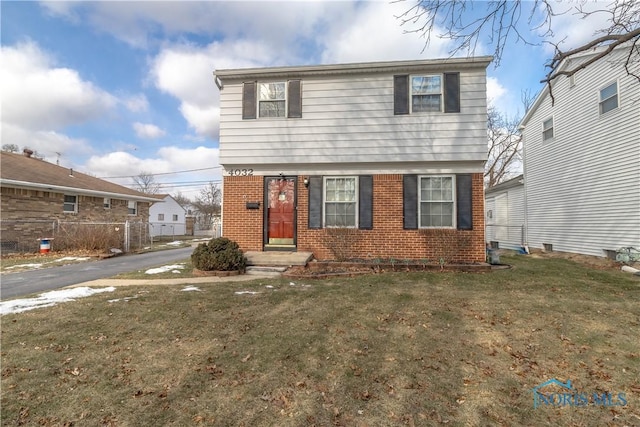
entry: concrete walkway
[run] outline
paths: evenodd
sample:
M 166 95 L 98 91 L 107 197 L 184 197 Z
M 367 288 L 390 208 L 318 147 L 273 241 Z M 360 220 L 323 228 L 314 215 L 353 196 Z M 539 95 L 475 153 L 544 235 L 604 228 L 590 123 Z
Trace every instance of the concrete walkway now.
M 92 286 L 100 287 L 115 286 L 113 287 L 132 286 L 144 286 L 167 285 L 183 285 L 192 284 L 215 283 L 238 282 L 248 281 L 252 280 L 273 278 L 273 275 L 266 274 L 262 275 L 258 274 L 244 274 L 243 275 L 219 277 L 217 276 L 167 279 L 100 279 L 69 286 L 69 288 L 83 286 L 94 287 Z

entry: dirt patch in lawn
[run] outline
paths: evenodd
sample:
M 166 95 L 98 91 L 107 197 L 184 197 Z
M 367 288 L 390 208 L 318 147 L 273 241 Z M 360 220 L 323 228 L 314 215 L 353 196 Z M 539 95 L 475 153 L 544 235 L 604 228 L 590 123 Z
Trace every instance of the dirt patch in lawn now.
M 614 260 L 608 258 L 562 252 L 553 252 L 533 251 L 530 256 L 534 258 L 551 259 L 564 259 L 572 261 L 590 268 L 601 270 L 619 270 L 623 264 Z M 640 268 L 637 262 L 636 265 L 631 265 L 636 268 Z

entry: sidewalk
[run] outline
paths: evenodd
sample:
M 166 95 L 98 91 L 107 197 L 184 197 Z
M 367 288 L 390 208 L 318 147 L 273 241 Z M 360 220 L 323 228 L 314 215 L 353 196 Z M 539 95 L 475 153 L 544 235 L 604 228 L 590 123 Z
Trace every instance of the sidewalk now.
M 243 275 L 220 277 L 215 276 L 207 277 L 164 279 L 101 279 L 80 283 L 66 287 L 71 288 L 83 286 L 98 287 L 115 286 L 113 287 L 136 286 L 172 285 L 179 285 L 211 283 L 239 282 L 263 279 L 270 279 L 274 276 L 254 274 L 243 274 Z

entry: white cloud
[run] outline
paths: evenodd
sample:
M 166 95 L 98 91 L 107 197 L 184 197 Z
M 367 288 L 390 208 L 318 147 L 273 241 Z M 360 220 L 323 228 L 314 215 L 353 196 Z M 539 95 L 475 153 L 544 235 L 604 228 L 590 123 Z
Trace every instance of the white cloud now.
M 497 78 L 493 77 L 487 77 L 487 84 L 486 88 L 487 94 L 487 103 L 496 105 L 499 104 L 503 97 L 507 93 L 507 89 L 501 85 Z
M 163 136 L 167 133 L 156 125 L 150 124 L 144 124 L 136 121 L 133 125 L 136 134 L 139 138 L 148 139 L 155 139 Z
M 46 160 L 53 162 L 57 159 L 59 152 L 64 160 L 67 155 L 75 154 L 84 155 L 91 153 L 92 149 L 90 145 L 85 139 L 77 138 L 73 138 L 61 133 L 55 131 L 31 130 L 11 124 L 2 123 L 1 138 L 3 144 L 15 144 L 21 149 L 25 147 L 35 150 L 40 154 L 44 156 Z
M 137 113 L 140 112 L 144 112 L 148 110 L 149 106 L 148 100 L 144 94 L 140 94 L 131 96 L 124 98 L 122 102 L 129 111 Z
M 386 2 L 364 2 L 354 4 L 354 8 L 348 13 L 333 17 L 334 21 L 329 25 L 328 32 L 321 38 L 325 48 L 322 57 L 322 63 L 335 63 L 369 61 L 412 59 L 444 57 L 448 56 L 447 49 L 447 44 L 443 39 L 432 38 L 430 45 L 422 52 L 425 47 L 425 40 L 414 33 L 404 33 L 405 29 L 400 26 L 400 22 L 396 17 L 405 11 L 408 6 L 405 2 L 390 3 Z
M 10 47 L 2 47 L 0 54 L 0 86 L 2 93 L 2 121 L 34 130 L 51 130 L 60 129 L 68 125 L 77 124 L 102 116 L 115 106 L 116 98 L 87 81 L 83 80 L 75 70 L 54 66 L 51 58 L 34 43 L 25 43 Z

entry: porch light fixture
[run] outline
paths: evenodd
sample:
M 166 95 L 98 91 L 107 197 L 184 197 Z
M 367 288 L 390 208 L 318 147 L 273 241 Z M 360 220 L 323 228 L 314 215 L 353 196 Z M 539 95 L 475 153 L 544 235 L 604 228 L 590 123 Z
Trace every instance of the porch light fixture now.
M 308 177 L 304 177 L 303 179 L 303 183 L 306 189 L 307 188 L 309 187 L 309 179 Z

